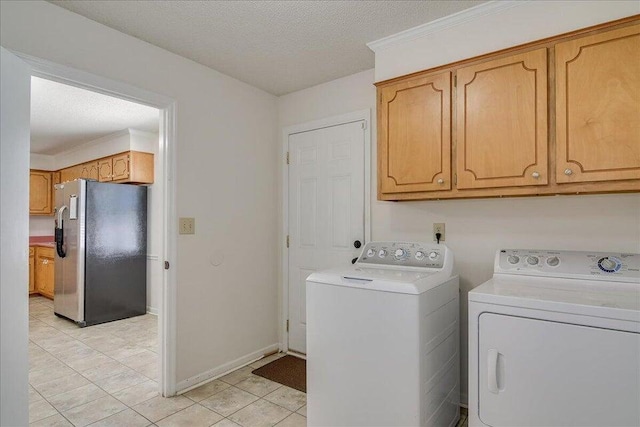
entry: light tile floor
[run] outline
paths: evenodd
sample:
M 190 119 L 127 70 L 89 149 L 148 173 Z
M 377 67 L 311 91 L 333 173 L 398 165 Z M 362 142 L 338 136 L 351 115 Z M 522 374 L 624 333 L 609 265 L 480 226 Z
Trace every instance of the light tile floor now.
M 280 354 L 269 356 L 174 398 L 163 398 L 158 395 L 157 317 L 148 315 L 80 329 L 71 322 L 56 317 L 53 313 L 53 302 L 43 297 L 31 297 L 30 301 L 29 344 L 30 373 L 29 406 L 30 423 L 34 426 L 143 426 L 156 425 L 162 427 L 198 426 L 233 427 L 306 427 L 306 394 L 255 375 L 250 372 L 284 355 Z M 466 410 L 464 410 L 458 427 L 467 427 Z

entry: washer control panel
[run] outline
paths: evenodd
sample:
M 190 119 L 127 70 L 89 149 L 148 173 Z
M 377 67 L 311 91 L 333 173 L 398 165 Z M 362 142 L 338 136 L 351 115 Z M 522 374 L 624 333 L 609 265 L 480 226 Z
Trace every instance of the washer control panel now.
M 592 280 L 606 280 L 636 282 L 640 282 L 640 254 L 628 253 L 615 253 L 543 250 L 502 249 L 497 252 L 495 264 L 495 272 L 500 273 L 572 278 L 588 278 Z
M 442 268 L 444 264 L 444 259 L 446 255 L 446 249 L 443 245 L 420 243 L 390 242 L 370 242 L 364 248 L 357 262 L 362 264 L 388 266 L 391 265 L 413 267 Z

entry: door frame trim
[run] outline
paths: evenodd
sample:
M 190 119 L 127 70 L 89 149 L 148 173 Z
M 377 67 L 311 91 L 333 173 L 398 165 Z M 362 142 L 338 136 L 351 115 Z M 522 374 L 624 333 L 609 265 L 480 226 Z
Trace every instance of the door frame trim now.
M 164 396 L 172 396 L 176 394 L 176 305 L 177 261 L 177 231 L 174 227 L 177 223 L 176 194 L 176 182 L 175 178 L 177 145 L 176 101 L 172 98 L 131 85 L 16 51 L 10 51 L 31 66 L 31 76 L 38 77 L 156 108 L 160 110 L 159 137 L 160 141 L 159 152 L 162 158 L 164 172 L 162 177 L 164 186 L 163 197 L 163 258 L 171 263 L 171 269 L 164 270 L 159 313 L 159 324 L 158 333 L 161 362 L 159 384 L 160 394 Z
M 300 133 L 361 121 L 365 123 L 364 134 L 364 220 L 365 243 L 371 241 L 371 134 L 372 130 L 371 117 L 371 108 L 348 113 L 285 127 L 282 132 L 282 150 L 280 154 L 280 159 L 282 166 L 281 188 L 282 206 L 282 228 L 278 234 L 281 249 L 280 302 L 280 318 L 278 331 L 280 339 L 280 351 L 289 352 L 289 340 L 287 328 L 289 298 L 288 291 L 289 283 L 288 270 L 289 264 L 286 240 L 289 230 L 289 220 L 288 216 L 289 202 L 288 186 L 289 182 L 289 171 L 286 160 L 286 154 L 289 150 L 289 136 Z

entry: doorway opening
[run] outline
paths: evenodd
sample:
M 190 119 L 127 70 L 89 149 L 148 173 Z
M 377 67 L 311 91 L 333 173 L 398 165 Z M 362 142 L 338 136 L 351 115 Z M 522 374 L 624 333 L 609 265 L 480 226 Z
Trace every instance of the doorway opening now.
M 129 149 L 120 152 L 153 152 L 153 170 L 161 172 L 153 177 L 153 184 L 149 186 L 149 246 L 154 250 L 147 253 L 147 264 L 156 264 L 158 268 L 148 268 L 151 285 L 146 314 L 132 318 L 131 323 L 141 321 L 137 329 L 144 337 L 143 349 L 132 350 L 140 355 L 136 362 L 135 354 L 127 356 L 124 348 L 118 356 L 121 360 L 128 359 L 125 364 L 105 353 L 115 350 L 97 339 L 91 340 L 101 347 L 102 351 L 66 334 L 78 343 L 71 344 L 80 352 L 91 353 L 103 362 L 113 363 L 117 362 L 123 365 L 120 385 L 125 384 L 134 377 L 140 379 L 137 375 L 125 375 L 134 371 L 155 384 L 154 393 L 172 397 L 175 393 L 175 270 L 169 268 L 170 262 L 176 258 L 176 241 L 174 225 L 176 214 L 174 205 L 175 185 L 173 178 L 175 167 L 175 102 L 170 98 L 125 84 L 26 55 L 16 53 L 30 68 L 32 78 L 65 85 L 99 95 L 112 97 L 114 101 L 125 101 L 155 111 L 156 133 L 138 129 L 127 129 L 94 139 L 81 148 L 66 150 L 64 158 L 70 163 L 58 168 L 56 160 L 34 155 L 31 165 L 38 162 L 51 172 L 51 180 L 57 179 L 52 173 L 71 168 L 79 164 L 91 163 L 93 159 L 81 159 L 82 155 L 88 152 L 100 153 L 99 159 L 108 159 L 114 146 L 123 148 L 122 141 L 111 144 L 104 144 L 111 138 L 129 139 Z M 40 328 L 44 333 L 67 328 L 61 325 L 62 319 L 54 319 L 44 313 L 54 305 L 51 300 L 40 297 L 33 300 L 31 305 L 51 322 L 56 322 L 57 328 L 40 320 Z M 80 382 L 93 374 L 88 372 L 86 377 L 53 355 L 41 353 L 41 358 L 48 360 L 69 374 L 65 367 L 73 370 L 73 378 Z M 105 323 L 103 327 L 98 325 L 74 331 L 78 338 L 92 328 L 117 330 L 115 324 Z M 48 227 L 45 219 L 34 223 L 33 234 L 38 234 L 38 227 Z M 121 342 L 116 338 L 125 339 L 114 335 L 112 343 Z M 106 389 L 116 392 L 114 387 L 105 385 Z M 92 351 L 100 353 L 111 360 L 101 357 Z M 43 395 L 34 388 L 29 390 Z M 81 170 L 81 174 L 94 172 Z M 45 266 L 52 267 L 48 261 Z M 111 167 L 116 159 L 112 158 Z M 130 178 L 134 183 L 137 178 Z M 115 167 L 113 173 L 119 172 Z

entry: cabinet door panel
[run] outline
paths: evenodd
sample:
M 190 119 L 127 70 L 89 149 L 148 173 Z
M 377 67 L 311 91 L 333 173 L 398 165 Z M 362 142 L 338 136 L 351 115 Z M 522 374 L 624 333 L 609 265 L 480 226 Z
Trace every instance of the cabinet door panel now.
M 112 158 L 104 159 L 98 162 L 98 179 L 100 182 L 111 181 L 112 179 Z
M 548 183 L 547 95 L 547 52 L 545 48 L 462 68 L 457 71 L 457 128 L 457 159 L 458 189 L 535 185 L 544 185 Z
M 561 183 L 572 182 L 619 180 L 640 178 L 640 24 L 560 43 L 555 46 L 556 64 L 556 82 L 557 94 L 556 101 L 557 181 Z
M 29 249 L 29 293 L 32 293 L 36 291 L 35 286 L 35 250 L 32 246 Z
M 115 180 L 129 179 L 129 153 L 119 155 L 112 157 L 112 180 L 117 181 Z
M 29 210 L 29 214 L 44 215 L 51 214 L 52 210 L 52 176 L 51 172 L 35 171 L 30 171 L 30 188 L 29 199 L 30 197 Z
M 418 78 L 381 89 L 380 121 L 378 125 L 380 129 L 379 154 L 380 187 L 382 193 L 396 193 L 447 190 L 451 189 L 451 126 L 451 76 L 449 72 Z

